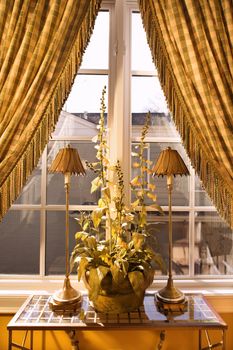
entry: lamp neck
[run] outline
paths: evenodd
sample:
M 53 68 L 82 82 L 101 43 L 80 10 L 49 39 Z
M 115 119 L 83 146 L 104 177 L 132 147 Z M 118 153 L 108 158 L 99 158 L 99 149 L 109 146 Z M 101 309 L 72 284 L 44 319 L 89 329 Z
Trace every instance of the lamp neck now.
M 172 190 L 173 188 L 173 175 L 167 175 L 167 183 L 168 191 L 169 189 Z
M 65 186 L 70 185 L 71 174 L 72 173 L 68 172 L 64 174 L 64 182 Z

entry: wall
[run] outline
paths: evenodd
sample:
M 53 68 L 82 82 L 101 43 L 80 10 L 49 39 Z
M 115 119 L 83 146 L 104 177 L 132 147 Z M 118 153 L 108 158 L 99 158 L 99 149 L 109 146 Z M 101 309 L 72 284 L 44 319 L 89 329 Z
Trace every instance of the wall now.
M 134 331 L 91 331 L 79 332 L 80 350 L 155 350 L 159 340 L 159 332 L 150 330 L 146 331 L 142 330 L 138 330 Z M 198 337 L 196 331 L 188 330 L 171 330 L 167 331 L 163 350 L 193 350 L 198 348 Z M 34 344 L 34 350 L 66 350 L 71 349 L 71 344 L 68 335 L 61 331 L 42 333 L 44 332 L 37 331 L 35 333 Z M 228 325 L 227 338 L 227 345 L 226 350 L 233 350 L 233 297 L 223 299 L 218 297 L 216 298 L 209 298 L 210 302 L 220 314 L 221 316 Z M 0 350 L 8 350 L 8 342 L 7 325 L 13 315 L 0 315 Z M 14 340 L 21 343 L 24 333 L 20 332 L 15 332 Z M 211 334 L 211 338 L 215 338 L 217 335 L 214 330 Z

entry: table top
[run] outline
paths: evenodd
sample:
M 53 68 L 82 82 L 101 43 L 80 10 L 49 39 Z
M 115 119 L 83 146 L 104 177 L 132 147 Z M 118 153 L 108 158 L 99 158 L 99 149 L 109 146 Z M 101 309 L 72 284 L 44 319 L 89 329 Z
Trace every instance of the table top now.
M 19 329 L 55 330 L 84 329 L 90 330 L 93 329 L 97 330 L 110 329 L 155 328 L 165 329 L 175 327 L 205 328 L 227 328 L 226 324 L 210 305 L 202 295 L 187 295 L 187 306 L 186 311 L 180 314 L 172 313 L 165 315 L 158 311 L 154 294 L 146 294 L 144 301 L 144 305 L 134 312 L 118 314 L 111 314 L 97 313 L 91 305 L 87 295 L 83 295 L 81 309 L 74 315 L 58 315 L 50 310 L 49 305 L 49 301 L 52 295 L 34 295 L 30 296 L 18 311 L 7 326 L 8 330 Z

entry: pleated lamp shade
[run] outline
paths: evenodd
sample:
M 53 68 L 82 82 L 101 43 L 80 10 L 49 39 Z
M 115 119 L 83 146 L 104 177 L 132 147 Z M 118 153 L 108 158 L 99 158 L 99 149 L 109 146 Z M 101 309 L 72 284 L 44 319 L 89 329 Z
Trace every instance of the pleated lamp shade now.
M 80 158 L 77 150 L 69 146 L 67 147 L 59 150 L 49 169 L 49 173 L 59 172 L 64 174 L 68 173 L 78 175 L 85 175 L 86 173 Z
M 167 149 L 162 151 L 160 154 L 158 159 L 152 170 L 154 176 L 157 175 L 157 176 L 170 175 L 186 175 L 184 176 L 189 175 L 189 171 L 181 157 L 177 151 L 172 149 L 169 146 Z

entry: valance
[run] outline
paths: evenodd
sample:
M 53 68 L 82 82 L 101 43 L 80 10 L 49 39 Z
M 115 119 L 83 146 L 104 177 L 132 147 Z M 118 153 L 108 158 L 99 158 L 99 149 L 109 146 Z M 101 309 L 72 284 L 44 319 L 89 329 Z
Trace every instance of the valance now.
M 101 0 L 0 0 L 0 220 L 20 192 L 32 170 L 36 165 L 56 123 L 61 109 L 69 93 L 75 76 L 81 63 L 82 56 L 89 40 L 100 5 Z
M 233 9 L 231 0 L 139 0 L 139 5 L 150 48 L 158 71 L 161 84 L 178 130 L 183 140 L 184 146 L 196 171 L 199 175 L 205 189 L 219 212 L 233 229 L 233 44 Z

